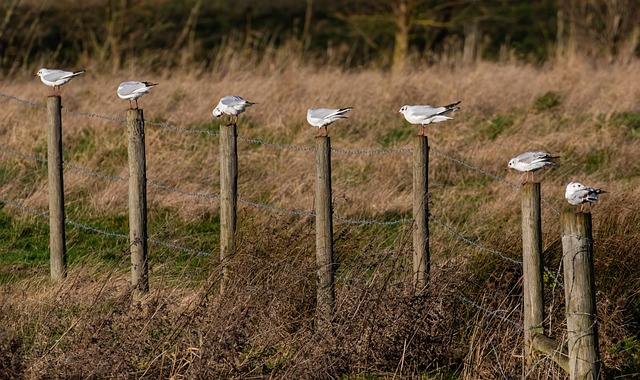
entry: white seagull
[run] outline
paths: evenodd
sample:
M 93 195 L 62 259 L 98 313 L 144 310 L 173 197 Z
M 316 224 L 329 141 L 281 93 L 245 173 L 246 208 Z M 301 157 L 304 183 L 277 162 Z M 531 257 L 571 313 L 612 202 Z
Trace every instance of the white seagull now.
M 606 191 L 586 186 L 578 182 L 572 182 L 567 185 L 565 196 L 570 205 L 580 205 L 580 210 L 581 212 L 585 204 L 589 204 L 589 213 L 591 210 L 591 204 L 597 202 L 599 194 L 606 193 Z
M 42 68 L 33 76 L 39 76 L 41 80 L 45 85 L 53 87 L 54 93 L 58 90 L 58 95 L 60 90 L 60 86 L 64 85 L 76 76 L 83 74 L 85 72 L 84 70 L 72 72 L 60 70 Z
M 145 81 L 141 82 L 137 81 L 126 81 L 128 82 L 123 82 L 118 86 L 117 93 L 119 97 L 124 100 L 128 100 L 130 108 L 133 108 L 131 101 L 135 99 L 136 109 L 138 108 L 138 104 L 137 99 L 144 95 L 149 93 L 149 89 L 157 85 L 158 84 Z
M 554 160 L 560 157 L 558 156 L 552 156 L 546 152 L 525 152 L 510 160 L 507 168 L 512 168 L 521 172 L 531 173 L 531 180 L 533 183 L 534 177 L 533 172 L 538 170 L 546 166 L 557 167 L 559 166 Z M 528 174 L 525 174 L 525 184 L 527 179 Z
M 239 96 L 231 95 L 229 96 L 225 96 L 221 98 L 219 102 L 212 112 L 215 117 L 219 117 L 224 114 L 228 115 L 230 116 L 230 120 L 228 125 L 234 124 L 233 119 L 235 115 L 235 123 L 237 123 L 239 114 L 244 112 L 246 107 L 252 106 L 257 103 L 255 103 L 248 101 Z
M 398 112 L 399 114 L 403 114 L 405 118 L 409 123 L 422 126 L 421 136 L 424 136 L 424 131 L 425 125 L 441 122 L 452 119 L 452 117 L 444 116 L 445 114 L 461 109 L 457 105 L 461 103 L 461 101 L 457 101 L 457 102 L 447 105 L 439 107 L 433 107 L 429 105 L 403 105 Z
M 349 111 L 353 109 L 353 107 L 344 107 L 346 108 L 334 109 L 323 108 L 311 109 L 307 109 L 307 120 L 310 125 L 317 127 L 319 129 L 317 137 L 322 137 L 321 133 L 323 126 L 325 130 L 325 135 L 323 136 L 328 136 L 328 125 L 329 125 L 338 120 L 347 118 L 344 114 Z

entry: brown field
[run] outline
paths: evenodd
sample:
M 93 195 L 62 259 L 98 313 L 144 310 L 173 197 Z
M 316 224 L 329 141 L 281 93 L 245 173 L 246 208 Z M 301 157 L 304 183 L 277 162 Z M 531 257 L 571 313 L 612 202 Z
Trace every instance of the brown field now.
M 514 378 L 521 375 L 522 335 L 517 326 L 500 320 L 459 300 L 462 293 L 488 310 L 515 310 L 506 317 L 521 322 L 521 268 L 466 244 L 436 225 L 431 224 L 432 284 L 426 296 L 410 296 L 411 226 L 334 225 L 335 249 L 342 281 L 338 286 L 334 337 L 319 336 L 314 330 L 314 229 L 312 220 L 240 204 L 239 253 L 234 257 L 232 290 L 220 298 L 216 260 L 183 263 L 169 259 L 151 266 L 151 293 L 135 301 L 128 288 L 127 247 L 115 239 L 120 256 L 105 265 L 90 259 L 100 252 L 75 250 L 67 282 L 50 285 L 46 266 L 3 264 L 3 272 L 16 272 L 16 279 L 3 283 L 0 370 L 2 377 L 47 378 L 446 378 Z M 557 211 L 568 208 L 563 196 L 566 183 L 575 180 L 608 190 L 593 211 L 599 331 L 603 364 L 609 376 L 630 374 L 640 362 L 638 275 L 640 168 L 640 62 L 616 65 L 585 63 L 540 67 L 480 63 L 472 67 L 424 67 L 396 75 L 376 70 L 343 71 L 274 60 L 250 71 L 240 62 L 229 62 L 221 72 L 173 71 L 147 75 L 131 67 L 110 75 L 87 73 L 62 87 L 63 106 L 70 110 L 124 118 L 128 104 L 115 96 L 116 85 L 125 80 L 150 80 L 160 84 L 138 102 L 148 121 L 160 121 L 184 128 L 214 128 L 211 111 L 221 96 L 235 94 L 259 103 L 240 116 L 239 136 L 310 148 L 316 131 L 305 123 L 306 108 L 354 106 L 349 119 L 330 126 L 332 147 L 351 150 L 407 148 L 418 128 L 410 126 L 395 112 L 404 104 L 445 104 L 462 99 L 461 110 L 453 114 L 454 120 L 428 127 L 430 147 L 519 184 L 523 175 L 504 170 L 509 159 L 526 150 L 544 150 L 562 156 L 559 169 L 542 172 L 543 196 Z M 431 153 L 430 170 L 431 213 L 467 237 L 516 259 L 521 255 L 519 191 Z M 350 219 L 394 220 L 411 215 L 411 154 L 351 155 L 333 153 L 334 212 Z M 313 211 L 314 168 L 313 153 L 239 142 L 239 194 L 243 198 L 293 210 Z M 192 192 L 218 194 L 218 146 L 215 138 L 147 126 L 147 173 L 150 180 Z M 127 177 L 125 124 L 63 113 L 63 145 L 67 163 L 112 175 Z M 182 226 L 217 216 L 219 203 L 155 189 L 149 189 L 149 218 L 160 218 L 150 236 L 218 254 L 217 245 L 200 245 L 206 237 Z M 64 174 L 68 217 L 83 222 L 127 214 L 127 185 L 68 170 Z M 0 146 L 42 158 L 47 153 L 45 112 L 0 97 Z M 0 196 L 37 210 L 47 211 L 46 169 L 34 172 L 35 163 L 0 152 L 2 168 L 11 167 L 17 179 L 0 181 Z M 34 77 L 25 76 L 0 80 L 0 92 L 40 103 L 51 90 Z M 557 270 L 560 253 L 559 218 L 550 206 L 543 209 L 543 226 L 546 267 Z M 562 290 L 546 288 L 549 316 L 544 331 L 561 339 L 564 331 Z M 562 379 L 564 375 L 547 360 L 542 360 L 531 378 Z M 13 221 L 29 221 L 35 217 L 5 205 Z M 635 351 L 621 349 L 620 342 L 636 342 Z M 69 245 L 73 251 L 77 236 L 69 226 Z

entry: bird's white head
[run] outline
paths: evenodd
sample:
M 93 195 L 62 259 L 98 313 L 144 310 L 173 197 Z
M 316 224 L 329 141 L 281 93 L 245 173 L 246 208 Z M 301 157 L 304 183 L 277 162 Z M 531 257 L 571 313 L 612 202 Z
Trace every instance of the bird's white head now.
M 38 76 L 40 77 L 46 73 L 47 69 L 43 68 L 40 69 L 38 71 L 34 76 Z
M 578 182 L 572 182 L 568 184 L 566 188 L 566 192 L 565 196 L 567 197 L 571 194 L 575 193 L 577 191 L 585 189 L 587 187 L 582 184 Z
M 403 105 L 405 106 L 402 106 L 398 112 L 400 114 L 405 114 L 405 113 L 408 109 L 409 106 L 407 105 Z
M 513 168 L 515 166 L 516 162 L 515 158 L 513 159 L 511 159 L 508 164 L 508 168 Z
M 219 117 L 224 113 L 217 107 L 215 108 L 214 109 L 212 113 L 215 117 Z

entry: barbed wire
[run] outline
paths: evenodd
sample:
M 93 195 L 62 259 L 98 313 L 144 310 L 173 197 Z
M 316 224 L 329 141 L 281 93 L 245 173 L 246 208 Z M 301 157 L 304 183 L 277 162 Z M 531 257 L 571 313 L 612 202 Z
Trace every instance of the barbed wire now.
M 276 147 L 283 149 L 302 151 L 306 152 L 311 151 L 315 151 L 315 148 L 310 148 L 300 147 L 292 145 L 288 145 L 277 143 L 264 141 L 264 140 L 248 138 L 238 137 L 237 139 L 241 141 L 252 143 L 259 144 L 267 146 Z
M 37 103 L 22 99 L 16 97 L 11 95 L 5 94 L 0 92 L 0 97 L 3 97 L 10 100 L 37 108 L 46 109 L 46 105 Z
M 128 179 L 122 177 L 109 175 L 94 171 L 90 169 L 79 167 L 70 164 L 64 163 L 63 162 L 63 166 L 70 169 L 88 174 L 98 177 L 111 180 L 123 182 L 128 182 Z
M 504 178 L 470 164 L 460 159 L 454 157 L 430 147 L 429 150 L 435 154 L 458 164 L 466 167 L 471 170 L 476 171 L 495 180 L 505 183 L 510 186 L 516 189 L 520 189 L 520 186 Z
M 157 126 L 166 129 L 176 131 L 187 133 L 202 133 L 207 134 L 214 137 L 218 137 L 220 133 L 216 133 L 212 131 L 203 129 L 193 129 L 178 127 L 167 123 L 159 122 L 145 121 L 145 125 L 146 124 Z
M 289 210 L 279 207 L 266 204 L 245 199 L 241 197 L 238 197 L 238 201 L 246 204 L 265 209 L 277 211 L 292 215 L 298 215 L 308 217 L 314 217 L 317 215 L 313 212 Z
M 29 213 L 37 215 L 43 217 L 47 217 L 50 216 L 46 213 L 41 212 L 27 207 L 11 201 L 1 198 L 0 197 L 0 202 L 1 202 L 19 209 Z
M 113 121 L 121 123 L 125 123 L 126 119 L 115 117 L 106 116 L 92 113 L 88 113 L 70 110 L 63 107 L 61 107 L 62 112 L 63 112 L 76 116 L 95 118 L 109 121 Z
M 411 152 L 414 150 L 411 148 L 392 149 L 372 150 L 345 150 L 341 149 L 331 148 L 331 152 L 353 155 L 378 155 L 385 154 L 400 153 Z
M 490 310 L 478 304 L 461 294 L 457 296 L 460 300 L 478 309 L 483 311 L 489 315 L 510 323 L 516 326 L 521 330 L 523 329 L 520 323 L 512 320 L 499 314 L 499 312 L 505 312 L 508 310 Z
M 292 215 L 296 215 L 308 217 L 315 217 L 316 213 L 312 212 L 291 210 L 285 209 L 277 206 L 269 205 L 264 203 L 252 201 L 238 196 L 238 201 L 257 207 L 275 211 L 277 211 Z M 344 218 L 333 213 L 333 219 L 343 223 L 352 224 L 366 224 L 387 225 L 391 225 L 413 221 L 413 219 L 409 218 L 390 221 L 380 221 L 369 219 L 360 220 Z
M 119 233 L 113 232 L 108 231 L 100 229 L 84 224 L 71 220 L 67 218 L 66 221 L 69 224 L 76 227 L 94 232 L 100 234 L 113 237 L 117 237 L 126 239 L 130 239 L 127 235 Z
M 186 252 L 204 256 L 210 256 L 211 254 L 207 252 L 197 250 L 181 246 L 168 242 L 155 239 L 151 238 L 146 239 L 152 243 L 170 248 L 177 249 Z
M 160 184 L 153 181 L 147 178 L 147 183 L 148 183 L 155 187 L 184 195 L 193 197 L 197 197 L 209 199 L 219 199 L 222 197 L 219 195 L 212 195 L 201 193 L 197 193 L 184 191 L 177 188 L 172 187 Z
M 40 158 L 38 157 L 25 154 L 0 146 L 0 151 L 19 157 L 28 159 L 44 163 L 46 163 L 49 161 L 46 159 Z
M 90 231 L 107 236 L 129 239 L 127 235 L 115 232 L 112 232 L 101 229 L 66 218 L 65 221 L 68 224 L 78 228 Z M 172 243 L 151 238 L 146 239 L 152 243 L 163 246 L 180 250 L 185 252 L 198 254 L 199 255 L 211 255 L 209 253 L 178 245 Z M 24 206 L 12 201 L 0 198 L 0 202 L 14 207 L 28 213 L 43 217 L 49 217 L 49 214 Z
M 451 227 L 446 224 L 436 217 L 430 214 L 429 218 L 461 240 L 465 242 L 470 245 L 474 246 L 480 249 L 498 256 L 503 259 L 512 263 L 522 265 L 522 261 L 517 260 L 507 256 L 501 252 L 484 246 L 470 239 L 465 237 Z
M 333 218 L 341 222 L 349 224 L 365 224 L 388 225 L 394 225 L 404 223 L 413 222 L 413 218 L 407 218 L 390 221 L 379 221 L 371 219 L 354 220 L 341 217 L 333 213 Z

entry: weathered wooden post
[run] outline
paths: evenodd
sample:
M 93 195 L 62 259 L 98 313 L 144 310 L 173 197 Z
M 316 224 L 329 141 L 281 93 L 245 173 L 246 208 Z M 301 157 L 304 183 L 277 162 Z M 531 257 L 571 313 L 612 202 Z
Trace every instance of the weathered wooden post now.
M 221 294 L 224 293 L 229 281 L 229 259 L 235 252 L 236 246 L 237 204 L 237 190 L 238 168 L 237 143 L 237 127 L 235 123 L 230 125 L 221 125 L 220 130 L 220 192 L 221 196 L 220 217 L 220 260 L 222 268 L 222 275 L 220 289 Z
M 541 188 L 540 183 L 529 183 L 523 185 L 521 192 L 522 232 L 523 256 L 523 287 L 524 309 L 524 342 L 525 362 L 523 368 L 526 373 L 534 362 L 532 346 L 534 337 L 538 334 L 543 334 L 544 307 L 543 292 L 543 280 L 541 208 Z
M 415 291 L 419 293 L 424 290 L 428 283 L 430 268 L 429 235 L 429 228 L 428 224 L 429 212 L 428 179 L 428 156 L 429 152 L 428 137 L 420 135 L 415 137 L 414 141 L 413 174 L 413 216 L 414 220 L 413 233 L 413 283 Z
M 318 326 L 323 329 L 329 326 L 333 316 L 335 298 L 334 285 L 334 276 L 332 214 L 331 167 L 331 150 L 329 137 L 316 137 L 316 197 L 315 201 L 316 221 L 316 245 L 317 279 L 317 297 L 316 316 Z
M 570 380 L 601 379 L 599 351 L 596 320 L 596 309 L 593 256 L 592 220 L 590 213 L 563 212 L 561 216 L 563 259 L 565 286 L 566 317 L 567 321 Z
M 64 187 L 63 183 L 62 136 L 61 105 L 61 100 L 60 96 L 48 96 L 47 101 L 48 145 L 48 171 L 50 234 L 50 267 L 52 280 L 57 281 L 65 279 L 67 271 L 66 243 L 65 234 Z
M 147 230 L 147 206 L 145 142 L 143 109 L 128 109 L 127 114 L 127 123 L 129 139 L 128 149 L 129 165 L 129 220 L 131 261 L 132 265 L 131 272 L 132 288 L 141 294 L 149 291 L 148 274 L 148 253 Z

